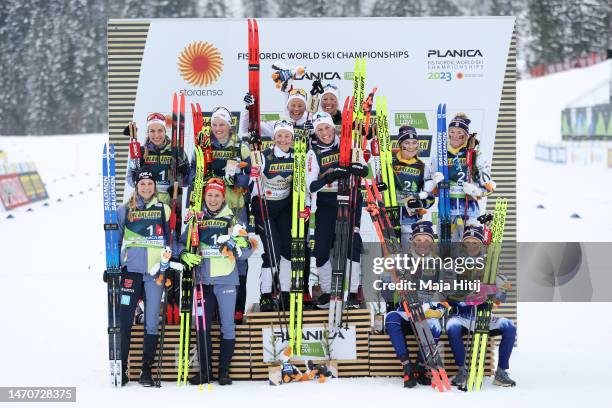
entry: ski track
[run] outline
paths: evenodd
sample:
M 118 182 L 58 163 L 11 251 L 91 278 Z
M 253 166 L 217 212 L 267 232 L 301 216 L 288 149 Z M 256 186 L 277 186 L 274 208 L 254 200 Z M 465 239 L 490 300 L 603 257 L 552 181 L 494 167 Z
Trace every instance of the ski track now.
M 153 400 L 158 405 L 200 401 L 211 406 L 273 406 L 277 404 L 310 407 L 320 401 L 341 401 L 345 404 L 384 406 L 425 403 L 451 403 L 453 407 L 471 407 L 488 403 L 498 407 L 535 406 L 550 405 L 568 407 L 610 404 L 610 396 L 599 379 L 608 378 L 607 370 L 612 364 L 612 353 L 602 352 L 602 345 L 612 343 L 612 326 L 601 321 L 601 314 L 592 312 L 604 306 L 585 303 L 519 303 L 519 339 L 511 360 L 510 374 L 519 386 L 509 389 L 492 386 L 488 378 L 481 393 L 450 392 L 441 394 L 421 385 L 412 390 L 402 389 L 400 378 L 370 378 L 334 379 L 325 384 L 311 382 L 272 387 L 263 382 L 236 382 L 230 387 L 213 386 L 213 391 L 198 392 L 196 387 L 177 388 L 173 383 L 164 383 L 162 389 L 144 389 L 133 381 L 123 389 L 113 389 L 108 380 L 106 287 L 100 278 L 105 265 L 100 167 L 102 147 L 106 134 L 44 137 L 0 137 L 0 149 L 7 151 L 10 161 L 34 161 L 49 192 L 48 208 L 37 203 L 13 211 L 15 219 L 6 219 L 6 213 L 0 213 L 0 247 L 5 255 L 0 274 L 4 288 L 0 303 L 5 311 L 3 334 L 0 338 L 0 386 L 77 386 L 77 406 L 106 406 L 110 402 L 130 406 Z M 535 143 L 545 138 L 559 140 L 559 110 L 591 83 L 600 83 L 610 65 L 600 65 L 518 83 L 517 137 L 518 240 L 523 241 L 609 241 L 612 236 L 612 215 L 606 208 L 612 200 L 611 190 L 601 187 L 612 184 L 612 171 L 601 165 L 559 165 L 534 161 Z M 259 252 L 251 256 L 247 303 L 258 301 Z M 579 321 L 583 329 L 598 328 L 587 336 L 566 322 Z M 569 218 L 575 211 L 582 219 Z M 538 204 L 546 206 L 543 210 L 535 209 Z

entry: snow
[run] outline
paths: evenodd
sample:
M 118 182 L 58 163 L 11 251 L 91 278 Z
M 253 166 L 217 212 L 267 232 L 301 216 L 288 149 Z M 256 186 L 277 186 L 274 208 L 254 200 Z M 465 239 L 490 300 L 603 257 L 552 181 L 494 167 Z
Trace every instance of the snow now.
M 147 403 L 153 406 L 199 402 L 215 406 L 313 406 L 325 401 L 340 401 L 349 406 L 393 406 L 424 403 L 448 404 L 453 407 L 494 406 L 552 406 L 565 407 L 601 405 L 610 399 L 604 385 L 612 362 L 612 355 L 602 345 L 612 344 L 612 326 L 601 320 L 600 305 L 585 303 L 518 303 L 519 339 L 512 356 L 510 373 L 519 386 L 509 389 L 492 386 L 488 379 L 482 392 L 469 394 L 456 391 L 440 394 L 426 387 L 407 390 L 401 388 L 401 378 L 374 378 L 336 379 L 325 384 L 305 383 L 270 388 L 265 382 L 237 382 L 231 387 L 213 386 L 213 390 L 199 393 L 196 387 L 178 388 L 170 382 L 161 389 L 144 389 L 134 382 L 121 389 L 113 389 L 108 382 L 105 286 L 100 277 L 104 267 L 100 167 L 100 156 L 106 135 L 76 135 L 47 137 L 0 137 L 0 149 L 7 151 L 10 161 L 35 161 L 49 192 L 49 206 L 38 203 L 14 211 L 15 219 L 5 219 L 6 213 L 0 213 L 0 247 L 4 256 L 0 274 L 3 290 L 0 300 L 3 312 L 3 334 L 0 339 L 0 386 L 77 386 L 77 406 L 134 406 Z M 610 193 L 594 189 L 609 184 L 612 170 L 587 166 L 562 166 L 535 162 L 533 145 L 537 139 L 559 133 L 558 109 L 577 95 L 581 89 L 601 80 L 609 66 L 597 66 L 518 83 L 519 170 L 519 240 L 562 240 L 570 236 L 575 240 L 601 239 L 610 241 L 610 217 L 604 209 Z M 257 272 L 251 272 L 249 282 L 249 302 L 257 297 Z M 578 212 L 584 217 L 579 220 L 569 219 L 570 212 Z M 259 257 L 253 255 L 251 268 L 256 271 Z M 545 204 L 547 210 L 535 211 L 537 203 Z
M 612 59 L 602 63 L 586 68 L 567 71 L 539 78 L 525 80 L 517 82 L 517 212 L 518 216 L 517 241 L 544 242 L 596 242 L 612 240 L 612 214 L 609 210 L 612 199 L 612 168 L 606 168 L 607 148 L 612 148 L 612 144 L 603 142 L 589 143 L 574 143 L 568 147 L 568 157 L 572 154 L 570 149 L 575 149 L 574 154 L 588 159 L 598 156 L 603 159 L 599 161 L 585 160 L 566 165 L 535 161 L 535 145 L 539 142 L 561 144 L 561 111 L 579 98 L 583 102 L 591 91 L 610 79 L 612 74 Z M 578 213 L 580 219 L 569 218 L 574 213 Z M 536 209 L 541 204 L 546 208 Z

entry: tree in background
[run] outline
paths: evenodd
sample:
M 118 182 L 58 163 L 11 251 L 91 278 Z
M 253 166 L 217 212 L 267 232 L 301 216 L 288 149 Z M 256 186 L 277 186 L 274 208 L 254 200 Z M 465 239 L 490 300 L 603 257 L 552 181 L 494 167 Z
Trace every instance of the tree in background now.
M 107 124 L 107 62 L 106 58 L 107 20 L 111 18 L 127 18 L 230 17 L 234 15 L 248 17 L 355 17 L 368 16 L 391 17 L 419 16 L 516 15 L 517 21 L 519 66 L 531 67 L 543 63 L 553 63 L 591 51 L 600 51 L 612 46 L 611 14 L 612 8 L 608 0 L 344 0 L 240 0 L 233 3 L 217 0 L 4 0 L 0 9 L 0 91 L 0 135 L 105 132 Z

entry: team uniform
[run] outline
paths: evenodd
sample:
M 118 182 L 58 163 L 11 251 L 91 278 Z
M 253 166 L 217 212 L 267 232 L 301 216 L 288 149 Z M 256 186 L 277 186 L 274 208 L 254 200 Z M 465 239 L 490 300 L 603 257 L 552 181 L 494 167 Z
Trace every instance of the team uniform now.
M 364 177 L 368 175 L 368 167 L 362 163 L 352 163 L 349 169 L 339 168 L 339 139 L 335 136 L 334 141 L 328 145 L 319 142 L 308 151 L 306 158 L 307 165 L 306 180 L 307 191 L 311 196 L 312 203 L 316 213 L 315 230 L 315 243 L 314 254 L 321 288 L 323 293 L 318 301 L 320 307 L 328 306 L 331 289 L 331 277 L 332 267 L 330 259 L 331 250 L 334 245 L 338 206 L 337 196 L 338 190 L 338 179 L 353 175 Z M 355 228 L 353 234 L 353 250 L 348 259 L 353 263 L 350 278 L 350 294 L 348 304 L 349 306 L 357 304 L 356 295 L 360 282 L 360 275 L 361 271 L 360 258 L 362 242 L 359 232 L 362 196 L 357 194 L 357 205 L 358 213 L 355 219 Z M 315 117 L 315 127 L 324 123 L 334 127 L 331 115 L 320 111 Z
M 162 296 L 164 289 L 156 280 L 161 269 L 162 252 L 169 243 L 170 219 L 171 209 L 154 195 L 148 203 L 135 193 L 130 204 L 119 206 L 117 212 L 119 233 L 119 244 L 122 249 L 120 257 L 122 270 L 121 274 L 120 321 L 123 382 L 127 382 L 127 366 L 132 326 L 139 299 L 144 298 L 145 310 L 142 368 L 140 382 L 146 386 L 152 386 L 151 369 L 157 347 L 159 314 Z M 145 178 L 153 179 L 150 172 L 140 171 L 137 181 Z
M 475 304 L 469 304 L 464 301 L 452 301 L 449 295 L 449 303 L 451 310 L 446 325 L 446 330 L 455 362 L 460 371 L 452 380 L 453 385 L 463 384 L 467 378 L 468 372 L 465 365 L 466 353 L 463 341 L 463 335 L 474 331 L 477 302 L 469 302 Z M 501 335 L 501 340 L 498 351 L 498 367 L 495 375 L 494 384 L 504 386 L 514 386 L 515 382 L 511 379 L 506 372 L 509 368 L 509 362 L 516 337 L 516 327 L 512 321 L 503 317 L 498 317 L 492 314 L 489 326 L 489 336 Z M 497 291 L 494 302 L 499 303 L 505 301 L 507 285 L 503 276 L 497 275 Z M 473 226 L 467 226 L 464 233 L 464 238 L 473 237 L 483 242 L 483 231 L 481 227 Z M 461 275 L 471 275 L 475 280 L 483 271 L 473 270 L 464 273 Z
M 480 150 L 476 149 L 473 156 L 472 171 L 472 178 L 468 181 L 467 142 L 454 149 L 449 142 L 447 150 L 450 204 L 452 228 L 452 241 L 460 241 L 463 233 L 463 227 L 468 219 L 477 219 L 480 215 L 480 210 L 478 202 L 474 196 L 480 197 L 490 194 L 496 186 L 490 175 L 490 165 Z M 469 138 L 469 126 L 470 120 L 462 114 L 458 114 L 448 125 L 449 129 L 455 127 L 463 130 Z M 437 161 L 433 161 L 433 171 L 439 171 Z M 472 194 L 467 194 L 466 189 L 469 185 Z M 467 211 L 466 208 L 466 196 L 467 198 Z
M 293 148 L 290 148 L 288 152 L 283 152 L 278 146 L 274 145 L 262 152 L 262 164 L 260 184 L 262 191 L 258 191 L 255 180 L 252 180 L 250 188 L 251 194 L 251 210 L 254 217 L 257 231 L 264 245 L 264 253 L 262 254 L 260 311 L 272 311 L 272 288 L 273 284 L 272 265 L 280 272 L 278 277 L 283 298 L 280 304 L 286 307 L 289 303 L 289 296 L 291 273 L 291 232 L 293 167 L 294 163 Z M 260 202 L 260 193 L 265 202 L 267 210 L 267 220 L 262 219 L 262 210 Z M 291 124 L 286 123 L 278 127 L 293 132 Z M 266 230 L 265 223 L 269 226 L 270 230 Z
M 212 342 L 210 334 L 215 314 L 217 311 L 221 329 L 221 340 L 219 362 L 219 381 L 231 383 L 229 376 L 229 368 L 233 355 L 235 343 L 235 326 L 234 317 L 237 294 L 237 289 L 240 284 L 238 265 L 238 261 L 246 261 L 253 251 L 253 245 L 245 236 L 236 234 L 236 223 L 234 214 L 227 204 L 215 212 L 209 210 L 204 202 L 202 210 L 205 215 L 199 225 L 199 238 L 200 244 L 197 255 L 201 256 L 201 262 L 194 268 L 195 274 L 194 285 L 203 284 L 204 310 L 206 325 L 206 339 L 203 331 L 199 330 L 200 344 L 207 346 L 207 356 L 212 356 Z M 182 234 L 179 248 L 181 259 L 185 260 L 192 255 L 185 252 L 186 244 L 188 237 L 188 230 Z M 238 249 L 231 253 L 223 252 L 223 243 L 230 239 L 233 241 Z M 205 352 L 199 355 L 202 367 L 206 366 Z M 199 384 L 199 375 L 189 380 L 193 383 Z M 211 360 L 208 358 L 208 373 L 212 373 Z M 206 188 L 215 188 L 210 181 Z M 196 313 L 203 313 L 200 309 Z

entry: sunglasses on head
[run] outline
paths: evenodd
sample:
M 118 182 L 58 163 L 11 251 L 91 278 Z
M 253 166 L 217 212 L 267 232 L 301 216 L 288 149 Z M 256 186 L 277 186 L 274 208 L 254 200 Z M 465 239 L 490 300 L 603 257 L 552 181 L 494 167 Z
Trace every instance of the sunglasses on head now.
M 305 97 L 307 96 L 306 91 L 302 89 L 298 88 L 293 88 L 289 93 L 289 95 L 294 95 L 299 94 Z

